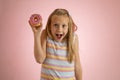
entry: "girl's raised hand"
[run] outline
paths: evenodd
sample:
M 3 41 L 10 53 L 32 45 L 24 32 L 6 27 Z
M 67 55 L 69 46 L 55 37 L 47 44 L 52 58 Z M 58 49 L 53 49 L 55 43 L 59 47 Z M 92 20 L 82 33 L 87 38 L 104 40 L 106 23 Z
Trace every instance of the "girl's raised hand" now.
M 40 33 L 42 28 L 42 23 L 38 26 L 32 25 L 32 24 L 29 20 L 29 23 L 34 33 Z
M 42 17 L 38 14 L 32 14 L 29 20 L 29 23 L 35 35 L 40 34 L 42 27 Z

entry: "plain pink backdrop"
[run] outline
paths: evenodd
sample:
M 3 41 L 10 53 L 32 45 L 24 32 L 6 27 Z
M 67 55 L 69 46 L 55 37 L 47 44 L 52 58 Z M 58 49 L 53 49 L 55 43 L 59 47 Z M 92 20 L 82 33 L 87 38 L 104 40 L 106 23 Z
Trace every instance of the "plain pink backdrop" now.
M 34 58 L 33 51 L 33 41 L 34 43 L 33 35 L 32 31 L 28 23 L 28 20 L 31 14 L 36 13 L 38 13 L 42 15 L 43 19 L 43 26 L 45 27 L 47 19 L 49 15 L 54 9 L 59 8 L 63 8 L 67 9 L 70 13 L 74 21 L 78 27 L 78 30 L 75 32 L 78 34 L 79 38 L 80 58 L 82 66 L 83 72 L 83 80 L 120 80 L 120 0 L 0 0 L 0 80 L 39 80 L 40 78 L 40 65 L 36 63 Z

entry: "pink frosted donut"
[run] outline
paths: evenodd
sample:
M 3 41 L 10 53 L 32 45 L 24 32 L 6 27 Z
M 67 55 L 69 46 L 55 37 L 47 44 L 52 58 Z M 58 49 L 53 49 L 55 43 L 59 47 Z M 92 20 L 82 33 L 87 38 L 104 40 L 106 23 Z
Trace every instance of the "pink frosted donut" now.
M 42 21 L 42 17 L 38 14 L 32 14 L 30 18 L 30 23 L 34 26 L 40 26 L 40 25 Z

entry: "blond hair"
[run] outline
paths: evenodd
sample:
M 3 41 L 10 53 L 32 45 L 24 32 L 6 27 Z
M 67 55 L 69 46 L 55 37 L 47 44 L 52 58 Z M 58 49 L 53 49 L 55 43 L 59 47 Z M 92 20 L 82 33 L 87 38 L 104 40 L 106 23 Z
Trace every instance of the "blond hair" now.
M 65 9 L 55 9 L 50 15 L 48 19 L 46 27 L 47 34 L 51 39 L 52 37 L 52 35 L 50 30 L 51 20 L 52 16 L 55 15 L 61 16 L 62 15 L 67 15 L 69 19 L 68 26 L 68 32 L 66 36 L 67 40 L 67 48 L 68 46 L 67 51 L 68 51 L 67 58 L 70 63 L 73 61 L 75 49 L 73 49 L 73 35 L 74 37 L 73 33 L 75 25 L 70 15 L 69 16 L 69 12 Z

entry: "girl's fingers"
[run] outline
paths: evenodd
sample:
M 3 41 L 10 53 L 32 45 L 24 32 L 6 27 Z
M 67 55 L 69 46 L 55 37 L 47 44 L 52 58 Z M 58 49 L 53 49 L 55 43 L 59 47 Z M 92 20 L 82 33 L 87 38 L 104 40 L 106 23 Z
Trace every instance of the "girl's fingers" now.
M 35 32 L 37 31 L 35 27 L 30 23 L 30 21 L 29 19 L 29 23 L 34 33 Z
M 34 33 L 40 33 L 42 28 L 42 22 L 40 26 L 33 26 L 30 21 L 31 20 L 28 21 Z

